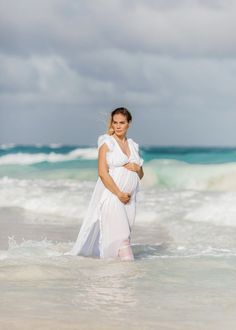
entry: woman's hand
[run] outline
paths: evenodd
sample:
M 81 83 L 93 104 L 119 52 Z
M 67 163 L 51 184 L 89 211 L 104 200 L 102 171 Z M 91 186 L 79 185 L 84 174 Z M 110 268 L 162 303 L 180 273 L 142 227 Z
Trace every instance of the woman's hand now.
M 122 166 L 125 167 L 127 169 L 138 173 L 139 172 L 141 167 L 137 164 L 135 163 L 130 163 L 130 162 Z
M 131 197 L 131 194 L 122 192 L 119 192 L 117 195 L 117 196 L 120 200 L 122 203 L 127 204 L 129 201 Z

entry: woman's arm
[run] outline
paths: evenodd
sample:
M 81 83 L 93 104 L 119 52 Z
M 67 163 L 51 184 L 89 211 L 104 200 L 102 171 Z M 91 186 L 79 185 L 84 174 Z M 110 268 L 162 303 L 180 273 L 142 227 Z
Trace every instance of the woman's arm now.
M 129 202 L 131 196 L 130 194 L 121 192 L 111 176 L 109 175 L 107 162 L 106 159 L 106 154 L 108 150 L 108 146 L 104 143 L 99 149 L 98 156 L 98 174 L 102 181 L 105 187 L 118 197 L 121 201 L 121 202 L 125 203 L 125 204 Z
M 137 173 L 140 179 L 141 180 L 144 175 L 143 169 L 142 166 L 137 165 L 139 164 L 133 163 L 128 163 L 124 165 L 125 168 L 129 170 L 133 171 Z

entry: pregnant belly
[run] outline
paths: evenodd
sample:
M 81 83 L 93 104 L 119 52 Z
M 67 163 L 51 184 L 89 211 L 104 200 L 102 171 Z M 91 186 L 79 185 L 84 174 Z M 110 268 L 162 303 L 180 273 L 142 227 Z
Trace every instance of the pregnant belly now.
M 121 191 L 126 192 L 131 194 L 135 193 L 139 184 L 139 178 L 136 172 L 129 170 L 123 167 L 117 167 L 111 170 L 110 169 L 110 174 L 113 179 Z

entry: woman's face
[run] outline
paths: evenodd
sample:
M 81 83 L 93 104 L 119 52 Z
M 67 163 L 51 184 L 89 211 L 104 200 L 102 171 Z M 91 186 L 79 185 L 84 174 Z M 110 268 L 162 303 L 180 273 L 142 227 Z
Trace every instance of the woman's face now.
M 122 114 L 116 114 L 113 116 L 112 127 L 114 129 L 114 133 L 118 136 L 125 136 L 126 133 L 129 127 L 129 124 L 126 117 Z

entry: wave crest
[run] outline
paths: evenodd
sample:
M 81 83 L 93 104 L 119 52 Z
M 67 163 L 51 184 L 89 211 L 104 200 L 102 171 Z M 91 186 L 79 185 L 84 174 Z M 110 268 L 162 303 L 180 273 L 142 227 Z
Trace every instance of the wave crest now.
M 78 148 L 74 150 L 73 150 L 66 154 L 62 154 L 53 152 L 48 153 L 39 153 L 35 154 L 18 152 L 18 153 L 4 155 L 4 156 L 0 157 L 0 165 L 28 165 L 43 162 L 48 162 L 53 163 L 58 162 L 69 161 L 74 160 L 79 158 L 83 159 L 92 160 L 97 158 L 97 149 L 95 148 Z
M 143 184 L 146 186 L 157 186 L 161 188 L 192 189 L 195 190 L 229 191 L 236 191 L 236 163 L 212 164 L 190 164 L 185 162 L 167 159 L 162 159 L 160 160 L 153 160 L 146 164 L 145 169 L 145 175 L 143 179 Z

